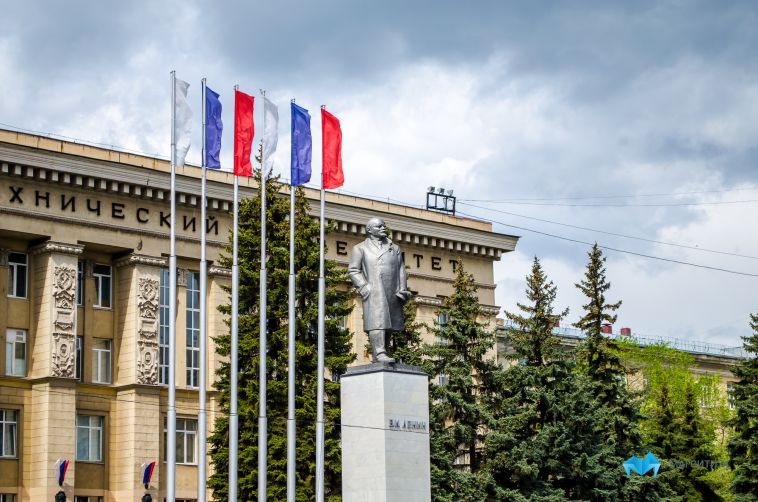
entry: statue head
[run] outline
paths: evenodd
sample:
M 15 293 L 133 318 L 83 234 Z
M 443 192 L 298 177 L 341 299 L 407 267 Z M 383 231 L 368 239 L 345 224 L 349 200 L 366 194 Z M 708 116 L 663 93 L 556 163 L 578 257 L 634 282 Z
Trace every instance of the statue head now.
M 366 225 L 366 231 L 368 235 L 377 238 L 387 238 L 386 226 L 384 220 L 376 217 L 369 220 Z

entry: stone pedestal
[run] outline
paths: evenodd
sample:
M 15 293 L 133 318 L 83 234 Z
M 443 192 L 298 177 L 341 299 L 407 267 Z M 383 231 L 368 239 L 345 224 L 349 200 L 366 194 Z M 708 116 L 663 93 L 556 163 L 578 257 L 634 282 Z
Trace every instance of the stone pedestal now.
M 350 368 L 341 379 L 342 462 L 343 502 L 422 502 L 431 500 L 430 468 L 428 376 L 416 367 L 399 364 L 393 365 L 371 364 Z

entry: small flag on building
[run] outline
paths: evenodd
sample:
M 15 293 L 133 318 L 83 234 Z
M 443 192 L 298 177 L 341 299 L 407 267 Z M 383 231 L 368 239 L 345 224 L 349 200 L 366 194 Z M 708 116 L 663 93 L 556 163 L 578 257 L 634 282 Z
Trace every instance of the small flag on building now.
M 62 486 L 64 482 L 67 469 L 69 464 L 69 460 L 60 458 L 55 462 L 54 467 L 55 477 L 57 482 L 59 486 Z
M 142 483 L 146 489 L 148 489 L 154 470 L 156 462 L 152 460 L 151 462 L 143 463 L 141 466 L 141 477 Z

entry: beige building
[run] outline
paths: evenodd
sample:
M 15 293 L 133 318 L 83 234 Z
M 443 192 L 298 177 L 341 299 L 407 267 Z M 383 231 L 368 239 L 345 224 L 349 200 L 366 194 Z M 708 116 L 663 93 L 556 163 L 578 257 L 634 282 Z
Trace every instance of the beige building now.
M 74 501 L 135 501 L 146 491 L 139 481 L 140 464 L 154 460 L 158 462 L 149 491 L 155 500 L 164 499 L 164 439 L 168 367 L 168 272 L 169 164 L 162 160 L 0 129 L 0 362 L 0 502 L 50 500 L 60 488 Z M 433 322 L 442 298 L 451 292 L 455 258 L 460 258 L 479 286 L 480 302 L 489 316 L 495 316 L 493 262 L 515 247 L 518 237 L 494 233 L 489 223 L 329 192 L 325 215 L 336 223 L 337 231 L 328 236 L 328 257 L 346 266 L 351 246 L 363 239 L 367 219 L 376 215 L 384 217 L 405 253 L 410 287 L 416 293 L 419 321 Z M 177 249 L 179 272 L 177 290 L 177 499 L 195 500 L 198 456 L 197 433 L 198 387 L 205 384 L 209 397 L 208 425 L 212 427 L 216 402 L 212 378 L 219 363 L 211 338 L 208 342 L 208 382 L 198 382 L 199 222 L 199 168 L 186 166 L 177 172 Z M 232 177 L 225 172 L 208 172 L 208 336 L 228 329 L 215 307 L 229 301 L 221 286 L 228 285 L 231 273 L 216 263 L 229 234 Z M 354 333 L 354 348 L 360 364 L 368 360 L 359 304 L 345 323 Z M 52 471 L 57 458 L 71 461 L 64 485 L 59 488 Z M 257 190 L 250 179 L 240 179 L 242 198 Z M 315 214 L 318 192 L 308 191 Z

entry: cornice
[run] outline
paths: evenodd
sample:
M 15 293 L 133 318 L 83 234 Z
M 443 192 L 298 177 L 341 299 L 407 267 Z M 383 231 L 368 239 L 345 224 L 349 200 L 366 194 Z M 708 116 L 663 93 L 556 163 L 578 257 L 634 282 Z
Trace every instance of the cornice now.
M 137 165 L 133 165 L 135 157 L 121 152 L 106 150 L 101 151 L 102 159 L 78 156 L 72 150 L 65 153 L 10 143 L 0 142 L 0 175 L 16 177 L 29 181 L 72 186 L 80 189 L 165 203 L 169 201 L 170 173 L 155 166 L 163 161 L 139 156 Z M 370 199 L 341 200 L 346 197 L 336 196 L 326 203 L 325 218 L 336 223 L 336 231 L 344 234 L 365 235 L 365 222 L 372 217 L 383 217 L 393 232 L 393 239 L 399 244 L 412 244 L 420 247 L 443 249 L 451 252 L 485 257 L 498 261 L 504 253 L 514 250 L 519 237 L 496 233 L 482 227 L 481 222 L 464 218 L 440 219 L 439 215 L 400 205 L 382 204 Z M 199 180 L 195 173 L 198 168 L 186 166 L 176 176 L 177 203 L 182 206 L 199 207 Z M 228 212 L 231 208 L 233 188 L 227 178 L 220 177 L 215 180 L 209 179 L 207 185 L 207 206 L 209 211 Z M 241 198 L 255 196 L 257 189 L 251 180 L 239 186 Z M 307 192 L 312 217 L 318 216 L 317 191 Z M 122 161 L 123 156 L 129 157 L 129 161 Z M 78 146 L 66 144 L 69 149 Z M 283 192 L 289 191 L 285 185 Z
M 231 277 L 232 273 L 231 269 L 214 265 L 209 267 L 208 272 L 209 276 Z
M 144 265 L 158 267 L 164 267 L 168 264 L 166 258 L 162 257 L 156 257 L 132 253 L 115 260 L 114 264 L 116 268 L 134 265 Z
M 30 254 L 37 255 L 48 253 L 68 254 L 76 256 L 81 255 L 85 247 L 82 245 L 65 243 L 53 241 L 48 241 L 30 248 Z

